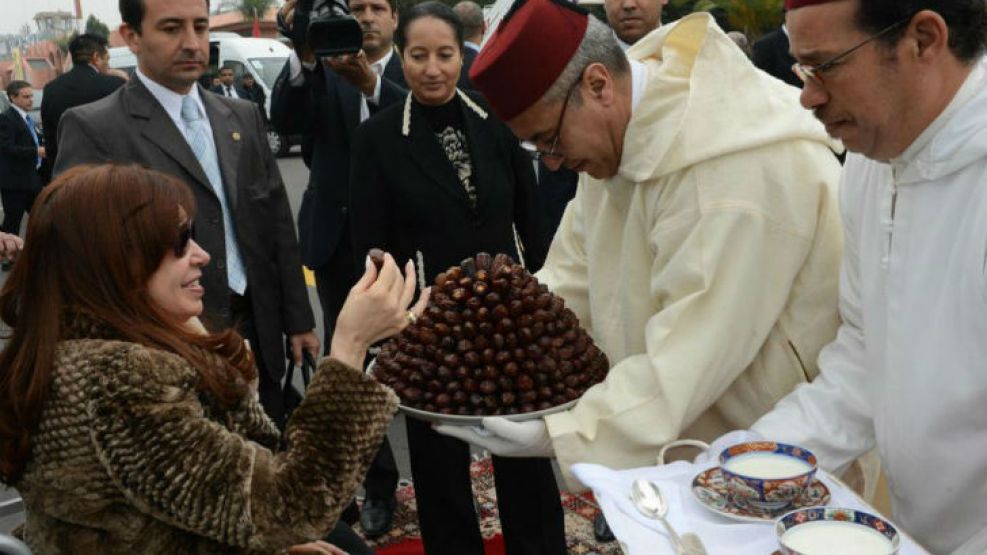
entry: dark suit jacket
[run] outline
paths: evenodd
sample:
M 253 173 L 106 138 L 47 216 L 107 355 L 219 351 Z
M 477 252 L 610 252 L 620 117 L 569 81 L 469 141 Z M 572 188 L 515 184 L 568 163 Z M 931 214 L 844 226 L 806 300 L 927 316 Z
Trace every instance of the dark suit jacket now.
M 0 189 L 8 191 L 38 191 L 42 185 L 36 166 L 37 162 L 38 146 L 34 141 L 26 122 L 12 105 L 0 115 Z
M 277 379 L 285 368 L 283 334 L 293 334 L 314 329 L 314 319 L 308 299 L 289 201 L 275 160 L 267 145 L 264 124 L 255 104 L 210 94 L 199 88 L 212 129 L 224 183 L 247 276 L 248 291 L 267 370 Z M 54 167 L 57 174 L 77 164 L 99 162 L 136 163 L 179 177 L 189 185 L 198 204 L 195 216 L 196 239 L 213 259 L 203 270 L 204 301 L 207 321 L 216 324 L 210 328 L 232 325 L 225 256 L 225 236 L 220 202 L 184 136 L 146 87 L 137 78 L 101 101 L 67 111 L 61 121 L 59 138 L 62 148 Z
M 473 62 L 478 54 L 478 51 L 467 45 L 463 46 L 464 61 L 459 79 L 457 83 L 458 88 L 465 90 L 474 90 L 474 87 L 468 75 Z
M 311 269 L 318 269 L 329 262 L 341 241 L 349 241 L 347 218 L 349 207 L 349 186 L 351 138 L 360 122 L 361 93 L 335 72 L 320 64 L 313 72 L 305 71 L 305 84 L 294 88 L 288 82 L 290 69 L 287 62 L 272 91 L 271 110 L 272 123 L 282 134 L 304 134 L 311 155 L 307 157 L 311 169 L 308 187 L 304 194 L 298 217 L 298 224 L 303 263 Z M 407 92 L 399 57 L 395 52 L 384 69 L 378 110 L 403 99 Z M 353 284 L 338 284 L 348 290 Z
M 565 167 L 561 167 L 555 171 L 549 170 L 543 163 L 539 162 L 538 171 L 538 190 L 544 216 L 542 232 L 546 244 L 551 244 L 567 205 L 574 197 L 577 189 L 579 174 Z
M 437 274 L 482 251 L 492 254 L 505 253 L 518 260 L 514 230 L 516 226 L 528 268 L 534 271 L 543 263 L 547 249 L 538 232 L 540 218 L 533 167 L 530 157 L 522 151 L 516 137 L 475 94 L 476 110 L 466 102 L 462 103 L 478 201 L 476 208 L 471 206 L 464 188 L 439 142 L 422 114 L 410 100 L 387 108 L 358 129 L 354 138 L 351 184 L 351 223 L 355 252 L 360 260 L 371 247 L 378 247 L 392 253 L 397 261 L 422 260 L 425 283 L 431 283 Z M 407 136 L 401 129 L 406 110 L 410 110 L 410 128 Z
M 237 94 L 240 99 L 249 100 L 253 100 L 250 94 L 234 83 L 233 88 Z M 225 85 L 219 85 L 210 89 L 210 91 L 225 97 L 226 96 L 225 89 Z
M 752 59 L 756 67 L 794 86 L 801 88 L 802 84 L 791 68 L 796 61 L 789 52 L 789 41 L 784 31 L 780 27 L 764 36 L 754 43 Z
M 65 111 L 73 107 L 87 104 L 109 95 L 125 83 L 121 78 L 101 74 L 88 64 L 75 65 L 69 72 L 63 74 L 47 84 L 44 89 L 41 107 L 41 116 L 47 157 L 42 168 L 42 174 L 46 181 L 50 180 L 52 167 L 58 151 L 57 137 L 59 120 Z
M 259 107 L 262 113 L 266 116 L 266 95 L 263 89 L 260 85 L 255 84 L 252 88 L 248 89 L 244 87 L 241 87 L 237 90 L 242 93 L 244 99 L 251 100 L 255 102 Z

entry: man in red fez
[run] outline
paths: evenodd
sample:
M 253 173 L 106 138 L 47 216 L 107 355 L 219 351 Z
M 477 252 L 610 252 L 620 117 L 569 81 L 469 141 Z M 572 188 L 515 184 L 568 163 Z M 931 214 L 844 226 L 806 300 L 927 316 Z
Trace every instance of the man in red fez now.
M 668 0 L 605 0 L 604 5 L 607 20 L 614 33 L 618 44 L 625 52 L 642 38 L 661 25 L 661 19 L 664 6 L 668 4 Z M 594 534 L 597 540 L 603 542 L 616 540 L 602 512 L 594 519 Z
M 800 101 L 849 149 L 841 187 L 845 240 L 840 292 L 841 325 L 836 341 L 823 350 L 819 363 L 821 378 L 792 394 L 752 427 L 760 435 L 810 447 L 824 468 L 839 468 L 876 444 L 889 481 L 895 522 L 933 553 L 980 554 L 987 552 L 987 463 L 987 270 L 987 72 L 983 58 L 987 41 L 987 9 L 983 0 L 789 0 L 786 20 L 798 75 L 805 81 Z
M 574 462 L 595 462 L 619 469 L 654 464 L 660 446 L 681 437 L 711 440 L 732 429 L 748 427 L 786 393 L 815 376 L 817 351 L 834 337 L 837 326 L 836 291 L 841 239 L 835 199 L 839 167 L 822 126 L 798 106 L 798 91 L 757 70 L 707 14 L 695 14 L 646 34 L 625 56 L 609 28 L 563 1 L 529 0 L 516 4 L 474 62 L 470 77 L 518 137 L 550 168 L 567 167 L 582 173 L 576 197 L 570 202 L 538 279 L 565 300 L 613 364 L 606 381 L 588 390 L 574 408 L 537 420 L 518 423 L 495 417 L 483 420 L 489 437 L 440 426 L 440 431 L 466 439 L 505 456 L 556 456 L 571 486 L 578 486 L 568 469 Z

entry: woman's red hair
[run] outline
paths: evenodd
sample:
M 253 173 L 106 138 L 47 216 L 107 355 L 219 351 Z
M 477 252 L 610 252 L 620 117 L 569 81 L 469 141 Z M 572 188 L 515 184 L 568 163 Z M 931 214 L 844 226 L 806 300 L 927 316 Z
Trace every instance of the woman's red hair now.
M 108 165 L 73 167 L 44 189 L 36 200 L 31 211 L 24 247 L 0 294 L 0 317 L 13 331 L 0 355 L 0 482 L 15 485 L 30 458 L 32 434 L 37 428 L 51 385 L 56 345 L 66 338 L 72 319 L 80 314 L 108 328 L 119 339 L 178 354 L 191 363 L 200 373 L 199 389 L 227 407 L 242 398 L 256 374 L 251 354 L 243 346 L 242 338 L 233 330 L 209 335 L 195 334 L 152 302 L 147 292 L 147 282 L 177 241 L 182 210 L 191 219 L 195 213 L 194 197 L 186 185 L 176 178 L 134 165 Z

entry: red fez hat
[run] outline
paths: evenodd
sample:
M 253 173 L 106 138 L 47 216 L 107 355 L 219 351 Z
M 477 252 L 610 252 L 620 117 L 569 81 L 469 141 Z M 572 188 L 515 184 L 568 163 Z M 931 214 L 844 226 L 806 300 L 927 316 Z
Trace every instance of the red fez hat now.
M 470 69 L 469 76 L 475 87 L 482 92 L 498 116 L 506 122 L 524 111 L 542 97 L 561 74 L 583 39 L 588 25 L 588 12 L 566 0 L 517 0 L 476 58 Z
M 831 2 L 837 0 L 785 0 L 784 7 L 787 10 L 792 10 L 807 6 L 826 3 Z

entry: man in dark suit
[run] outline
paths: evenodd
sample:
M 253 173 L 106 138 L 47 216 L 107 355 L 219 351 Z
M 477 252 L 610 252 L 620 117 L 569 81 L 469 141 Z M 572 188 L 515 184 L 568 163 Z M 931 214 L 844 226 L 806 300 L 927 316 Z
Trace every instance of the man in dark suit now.
M 57 140 L 59 120 L 64 112 L 70 108 L 86 104 L 107 96 L 126 82 L 121 78 L 105 74 L 109 57 L 106 39 L 98 35 L 81 34 L 71 40 L 68 46 L 74 68 L 45 85 L 41 108 L 41 117 L 48 156 L 42 166 L 42 177 L 45 183 L 50 181 L 52 169 L 58 150 Z
M 38 171 L 46 154 L 46 148 L 40 145 L 35 123 L 29 113 L 33 105 L 33 91 L 30 84 L 24 81 L 14 80 L 5 89 L 12 106 L 0 115 L 0 197 L 3 203 L 4 217 L 0 230 L 6 233 L 18 235 L 24 212 L 29 211 L 34 199 L 42 186 Z M 8 262 L 4 262 L 4 269 L 8 269 Z
M 196 240 L 211 254 L 213 262 L 203 269 L 205 320 L 211 330 L 235 325 L 250 342 L 258 364 L 260 400 L 275 421 L 284 424 L 282 381 L 286 335 L 295 361 L 301 362 L 303 349 L 317 355 L 319 344 L 302 272 L 300 256 L 286 192 L 275 161 L 268 148 L 263 120 L 254 104 L 206 93 L 197 83 L 209 59 L 208 10 L 207 0 L 121 0 L 121 35 L 139 60 L 134 80 L 98 102 L 68 110 L 61 119 L 59 133 L 60 152 L 54 167 L 57 174 L 77 164 L 100 162 L 136 163 L 182 178 L 196 195 Z
M 468 75 L 474 59 L 480 50 L 480 45 L 487 28 L 482 8 L 475 2 L 471 0 L 462 0 L 455 5 L 454 10 L 462 23 L 464 36 L 464 47 L 463 51 L 464 61 L 459 80 L 458 87 L 465 90 L 472 90 L 473 86 Z
M 271 122 L 281 134 L 303 134 L 303 151 L 311 169 L 308 187 L 304 194 L 298 218 L 298 225 L 303 263 L 314 272 L 320 301 L 323 311 L 327 345 L 333 332 L 336 318 L 349 290 L 357 278 L 348 222 L 351 137 L 356 127 L 383 106 L 403 100 L 407 94 L 399 56 L 394 52 L 392 40 L 397 23 L 396 8 L 387 0 L 349 0 L 349 9 L 364 30 L 362 51 L 357 54 L 317 60 L 306 44 L 297 44 L 274 87 L 271 102 Z M 387 440 L 369 470 L 365 482 L 366 498 L 360 519 L 364 531 L 371 537 L 382 535 L 390 529 L 399 474 Z M 289 26 L 293 20 L 296 0 L 288 0 L 281 9 L 280 18 Z M 344 519 L 355 520 L 355 506 L 342 515 Z
M 219 79 L 220 83 L 212 88 L 212 92 L 230 98 L 244 99 L 249 100 L 248 96 L 240 87 L 236 85 L 235 80 L 234 69 L 230 66 L 223 66 L 219 72 Z
M 802 84 L 791 68 L 797 61 L 791 56 L 789 41 L 786 28 L 784 24 L 779 28 L 766 34 L 754 43 L 752 59 L 755 66 L 775 77 L 793 86 L 801 88 Z

